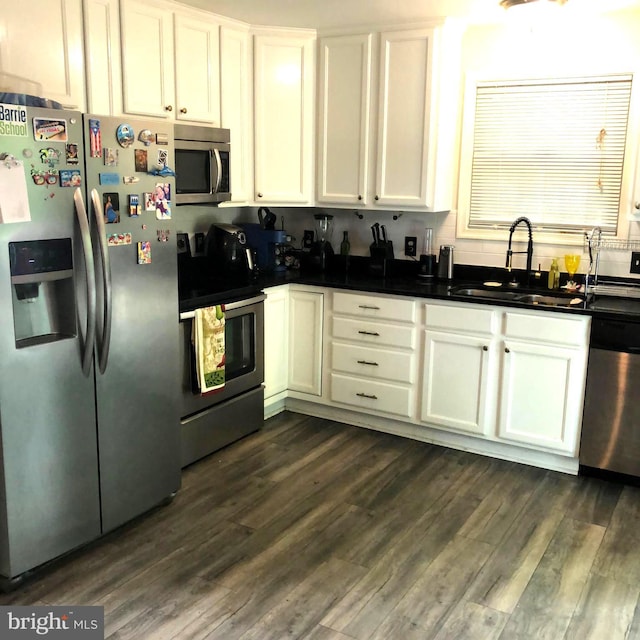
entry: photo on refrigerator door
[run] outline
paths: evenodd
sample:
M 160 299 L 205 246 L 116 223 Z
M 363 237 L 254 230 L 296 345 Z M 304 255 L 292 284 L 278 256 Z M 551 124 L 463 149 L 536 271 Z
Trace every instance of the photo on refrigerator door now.
M 171 208 L 170 204 L 171 196 L 171 187 L 169 183 L 157 183 L 154 190 L 153 195 L 156 213 L 156 218 L 159 220 L 171 218 Z
M 104 193 L 103 196 L 104 219 L 106 224 L 116 223 L 120 222 L 119 193 Z

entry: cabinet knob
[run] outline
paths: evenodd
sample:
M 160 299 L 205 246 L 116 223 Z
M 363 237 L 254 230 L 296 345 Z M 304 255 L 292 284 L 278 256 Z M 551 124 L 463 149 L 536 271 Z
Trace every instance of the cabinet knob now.
M 505 347 L 505 353 L 508 353 L 506 354 L 510 353 L 510 349 Z
M 379 196 L 377 194 L 375 197 L 376 202 L 377 201 L 379 200 Z
M 167 112 L 171 112 L 173 109 L 172 105 L 167 105 L 165 108 L 165 109 Z
M 485 344 L 482 348 L 484 352 L 488 351 L 488 348 Z
M 360 200 L 362 200 L 362 196 L 360 195 L 358 195 L 357 199 Z
M 262 198 L 263 196 L 263 195 L 260 191 L 258 194 L 257 192 L 257 197 Z
M 183 107 L 183 108 L 180 109 L 180 113 L 185 114 L 187 113 L 187 109 Z

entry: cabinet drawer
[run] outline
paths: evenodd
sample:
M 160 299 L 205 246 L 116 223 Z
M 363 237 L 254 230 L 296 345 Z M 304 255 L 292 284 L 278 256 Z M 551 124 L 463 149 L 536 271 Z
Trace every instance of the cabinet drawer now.
M 413 383 L 414 379 L 413 366 L 413 355 L 409 353 L 352 345 L 333 343 L 332 348 L 332 358 L 331 365 L 332 369 L 348 373 L 352 373 L 370 378 L 396 381 L 406 383 Z
M 415 304 L 413 300 L 398 298 L 385 298 L 372 295 L 365 295 L 337 292 L 333 293 L 333 312 L 339 314 L 357 315 L 364 318 L 394 320 L 401 322 L 413 323 L 415 319 Z
M 337 402 L 354 406 L 364 410 L 389 413 L 405 417 L 409 417 L 411 413 L 412 399 L 412 392 L 410 388 L 392 384 L 359 379 L 333 373 L 331 377 L 331 400 Z
M 581 346 L 588 344 L 589 330 L 589 317 L 575 317 L 569 318 L 557 313 L 552 313 L 548 315 L 525 313 L 517 314 L 508 311 L 505 315 L 505 337 L 530 341 L 543 341 L 556 344 Z
M 429 329 L 439 329 L 447 331 L 461 331 L 479 334 L 493 334 L 497 324 L 496 319 L 497 311 L 476 305 L 466 307 L 426 304 L 426 324 Z
M 416 330 L 412 327 L 406 326 L 390 325 L 376 322 L 338 317 L 333 317 L 333 337 L 351 341 L 356 341 L 385 346 L 414 349 Z

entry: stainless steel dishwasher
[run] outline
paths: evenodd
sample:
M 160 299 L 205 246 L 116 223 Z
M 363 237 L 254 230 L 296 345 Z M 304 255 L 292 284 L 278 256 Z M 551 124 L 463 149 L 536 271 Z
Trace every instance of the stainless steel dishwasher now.
M 640 391 L 640 318 L 602 318 L 594 317 L 592 321 L 591 338 L 587 373 L 586 390 L 579 461 L 582 473 L 591 473 L 595 470 L 619 473 L 640 478 L 640 403 L 637 395 Z

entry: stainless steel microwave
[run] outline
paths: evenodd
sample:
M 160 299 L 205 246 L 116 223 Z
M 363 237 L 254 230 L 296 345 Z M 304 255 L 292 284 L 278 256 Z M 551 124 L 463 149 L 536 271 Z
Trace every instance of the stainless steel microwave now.
M 174 129 L 176 188 L 176 204 L 213 204 L 231 200 L 230 162 L 230 130 L 203 126 L 175 124 Z

